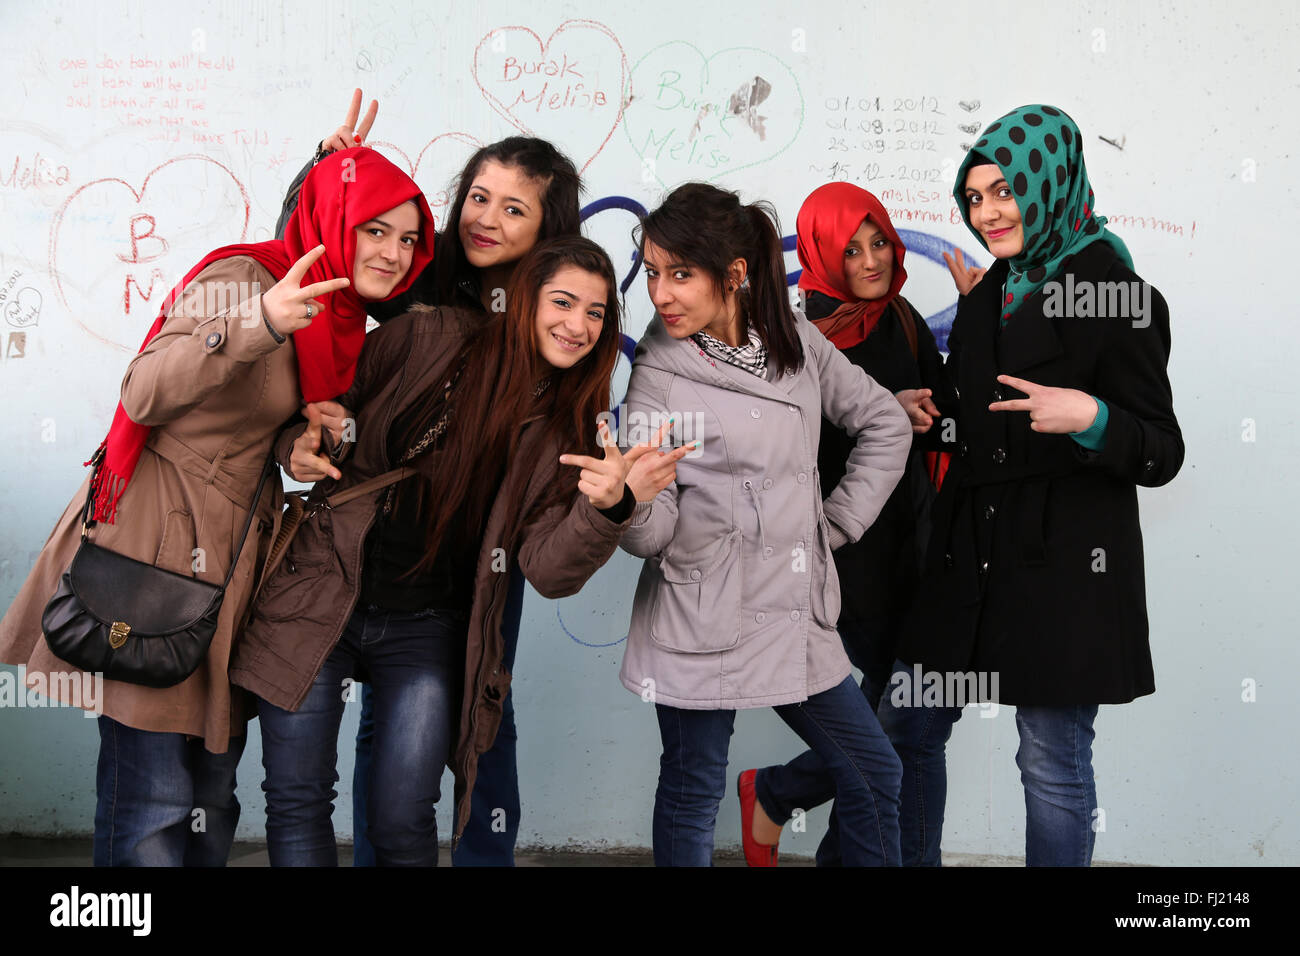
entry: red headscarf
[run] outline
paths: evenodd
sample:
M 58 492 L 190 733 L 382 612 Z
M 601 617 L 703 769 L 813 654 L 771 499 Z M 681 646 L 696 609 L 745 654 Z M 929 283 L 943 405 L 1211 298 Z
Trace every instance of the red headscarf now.
M 797 216 L 797 254 L 803 269 L 798 285 L 802 289 L 820 292 L 844 302 L 833 314 L 813 322 L 835 346 L 842 350 L 858 344 L 868 336 L 889 304 L 898 294 L 907 277 L 903 264 L 905 250 L 883 206 L 873 194 L 851 183 L 835 182 L 818 187 L 805 200 Z M 854 297 L 843 275 L 845 247 L 866 219 L 870 219 L 893 244 L 894 266 L 890 287 L 884 296 L 873 300 L 861 300 Z
M 301 186 L 298 203 L 281 240 L 224 246 L 206 255 L 164 299 L 160 312 L 142 343 L 141 352 L 161 329 L 170 310 L 192 280 L 213 261 L 236 256 L 252 256 L 279 281 L 304 254 L 322 243 L 327 249 L 305 274 L 301 285 L 342 277 L 352 280 L 357 226 L 407 201 L 415 200 L 421 216 L 421 235 L 407 273 L 390 294 L 390 298 L 406 291 L 433 258 L 435 220 L 416 182 L 381 155 L 370 148 L 357 147 L 332 153 L 315 165 Z M 323 296 L 324 309 L 308 327 L 293 333 L 301 392 L 305 402 L 333 399 L 350 387 L 365 335 L 366 303 L 351 286 Z M 94 520 L 112 522 L 118 502 L 133 473 L 152 428 L 132 422 L 119 401 L 109 433 L 92 459 L 105 455 L 95 491 Z

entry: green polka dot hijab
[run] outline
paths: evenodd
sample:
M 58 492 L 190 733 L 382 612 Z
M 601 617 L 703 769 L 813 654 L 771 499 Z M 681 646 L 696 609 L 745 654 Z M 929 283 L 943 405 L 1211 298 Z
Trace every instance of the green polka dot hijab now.
M 1095 215 L 1093 194 L 1084 165 L 1081 134 L 1072 119 L 1056 107 L 1034 104 L 1016 109 L 987 126 L 957 172 L 953 195 L 969 229 L 987 250 L 985 239 L 971 223 L 964 183 L 977 154 L 992 160 L 1006 178 L 1022 218 L 1024 249 L 1008 260 L 1009 270 L 1004 296 L 1002 320 L 1007 321 L 1014 311 L 1060 271 L 1063 260 L 1098 239 L 1111 244 L 1124 262 L 1132 269 L 1132 259 L 1123 241 L 1105 228 L 1106 218 Z

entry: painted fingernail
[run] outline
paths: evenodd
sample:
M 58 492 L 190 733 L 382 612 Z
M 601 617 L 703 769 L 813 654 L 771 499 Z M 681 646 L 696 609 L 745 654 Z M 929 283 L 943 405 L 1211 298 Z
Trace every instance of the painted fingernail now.
M 358 134 L 354 134 L 353 139 L 355 144 L 361 144 L 361 136 Z

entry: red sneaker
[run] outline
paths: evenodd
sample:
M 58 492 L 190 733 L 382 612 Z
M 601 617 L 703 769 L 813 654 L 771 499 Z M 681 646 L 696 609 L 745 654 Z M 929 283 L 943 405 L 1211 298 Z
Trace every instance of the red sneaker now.
M 737 785 L 741 809 L 743 846 L 746 862 L 749 867 L 776 867 L 778 863 L 778 844 L 761 844 L 752 837 L 752 829 L 756 797 L 755 790 L 756 769 L 749 769 L 739 775 Z

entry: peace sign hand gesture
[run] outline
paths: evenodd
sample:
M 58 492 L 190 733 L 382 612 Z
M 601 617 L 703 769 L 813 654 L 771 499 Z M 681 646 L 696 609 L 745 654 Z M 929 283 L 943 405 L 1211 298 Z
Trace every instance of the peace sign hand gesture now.
M 676 463 L 700 446 L 700 441 L 696 441 L 668 452 L 658 451 L 675 418 L 671 418 L 659 429 L 653 441 L 630 450 L 627 457 L 636 456 L 625 482 L 633 491 L 637 502 L 652 501 L 656 496 L 676 479 Z M 641 448 L 648 448 L 644 453 Z
M 1030 428 L 1038 433 L 1065 434 L 1085 431 L 1092 425 L 1099 411 L 1097 402 L 1091 395 L 1076 389 L 1043 386 L 1007 375 L 998 375 L 997 381 L 1026 393 L 1027 398 L 1000 401 L 989 404 L 989 411 L 1027 411 L 1030 415 Z
M 944 252 L 943 257 L 948 267 L 960 295 L 966 295 L 982 278 L 987 270 L 965 263 L 963 251 L 959 248 L 955 248 L 952 254 Z
M 377 100 L 373 100 L 359 126 L 357 122 L 363 97 L 362 91 L 359 87 L 354 92 L 344 123 L 322 141 L 320 149 L 325 153 L 363 145 L 377 114 L 378 106 Z
M 321 313 L 325 309 L 323 303 L 315 297 L 345 288 L 351 283 L 347 278 L 330 279 L 300 287 L 302 280 L 309 269 L 326 250 L 323 244 L 309 251 L 293 264 L 282 280 L 261 296 L 263 314 L 277 332 L 286 336 L 311 324 L 312 317 Z
M 612 508 L 622 500 L 629 472 L 640 458 L 658 449 L 671 423 L 671 419 L 661 427 L 653 440 L 633 447 L 625 454 L 621 453 L 617 444 L 610 435 L 607 424 L 602 420 L 597 426 L 604 451 L 604 459 L 597 459 L 589 456 L 565 454 L 559 457 L 561 464 L 580 467 L 578 490 L 587 495 L 592 505 L 598 509 Z M 687 446 L 663 456 L 674 464 L 694 446 Z

